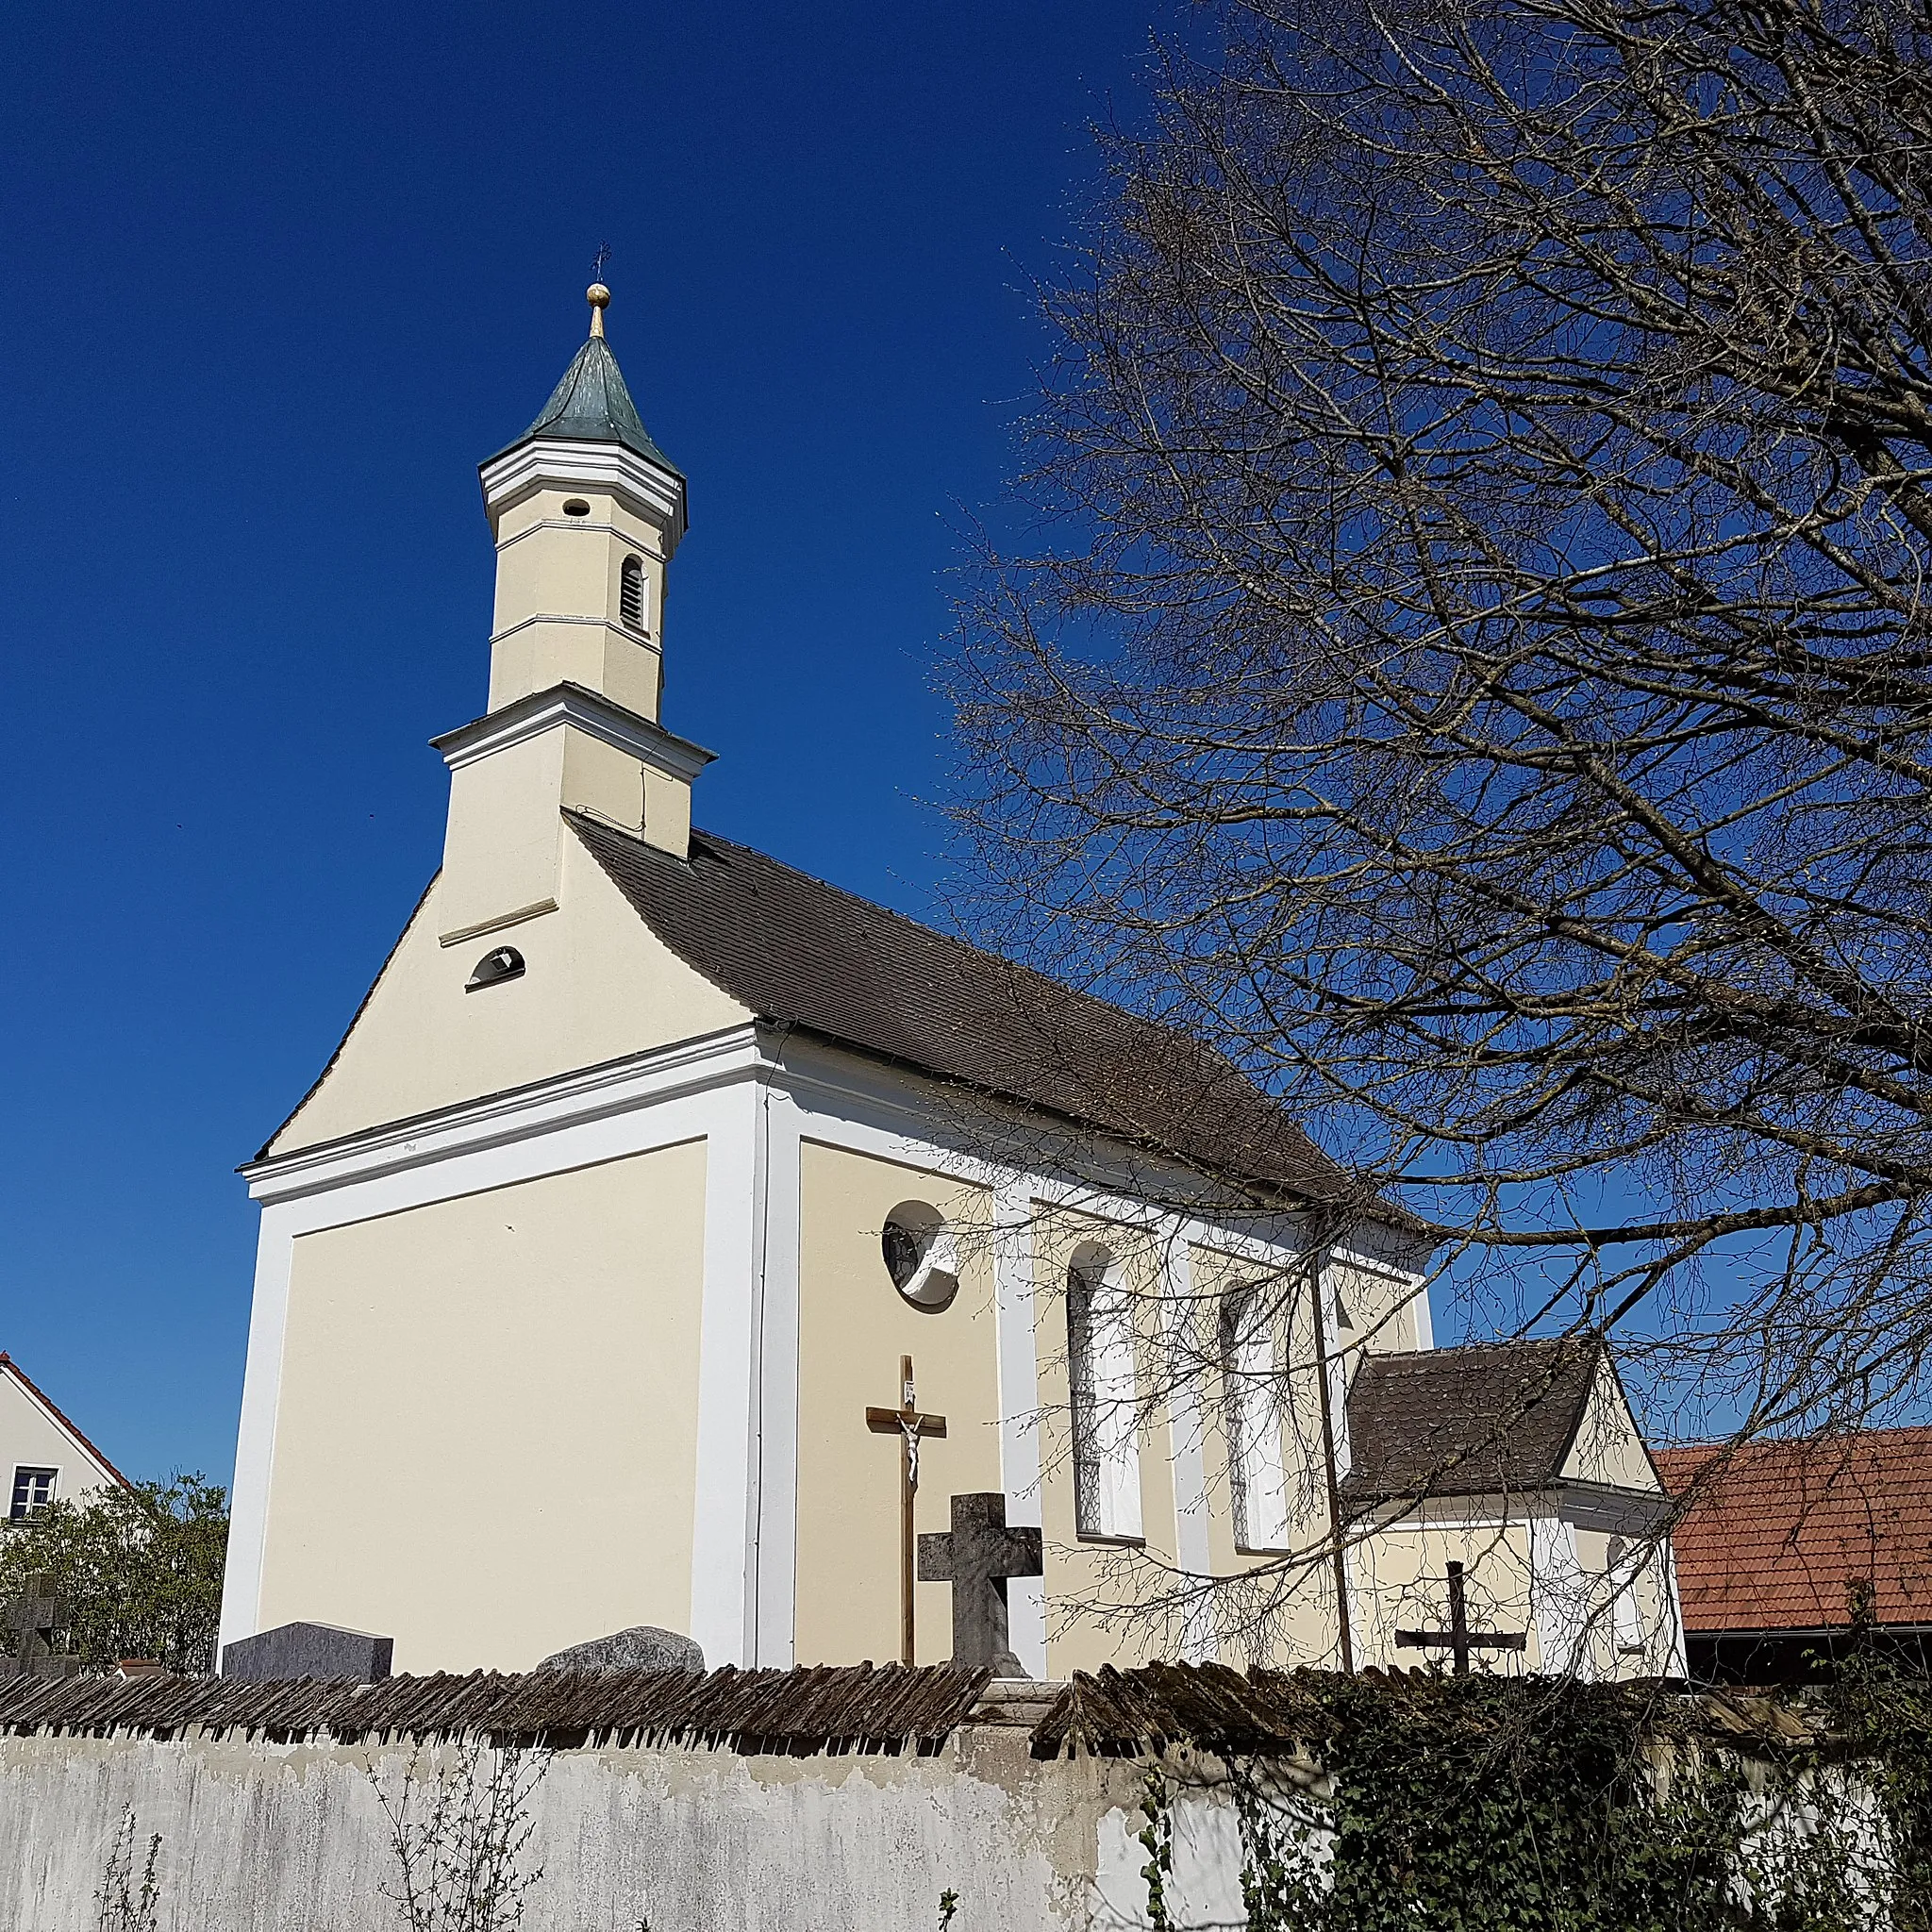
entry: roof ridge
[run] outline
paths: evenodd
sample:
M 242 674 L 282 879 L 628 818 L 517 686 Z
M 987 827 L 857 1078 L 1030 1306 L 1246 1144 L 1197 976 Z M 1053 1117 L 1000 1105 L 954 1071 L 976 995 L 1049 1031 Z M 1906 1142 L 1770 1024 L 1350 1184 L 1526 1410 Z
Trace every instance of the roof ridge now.
M 1435 1358 L 1455 1356 L 1466 1357 L 1474 1353 L 1495 1354 L 1514 1350 L 1543 1350 L 1572 1348 L 1579 1351 L 1608 1348 L 1604 1338 L 1593 1335 L 1541 1337 L 1533 1336 L 1475 1341 L 1439 1344 L 1431 1349 L 1390 1351 L 1370 1356 L 1364 1364 L 1425 1366 Z
M 1673 1444 L 1658 1449 L 1657 1454 L 1674 1456 L 1732 1454 L 1757 1452 L 1822 1450 L 1887 1439 L 1912 1437 L 1932 1438 L 1932 1424 L 1892 1424 L 1806 1436 L 1749 1438 L 1740 1442 L 1726 1438 Z

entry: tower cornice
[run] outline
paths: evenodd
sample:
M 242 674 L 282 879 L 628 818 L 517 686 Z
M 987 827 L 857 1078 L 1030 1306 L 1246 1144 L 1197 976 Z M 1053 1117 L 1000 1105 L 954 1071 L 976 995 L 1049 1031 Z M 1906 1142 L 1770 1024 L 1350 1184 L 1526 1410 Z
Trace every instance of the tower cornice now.
M 607 491 L 659 532 L 667 561 L 687 530 L 686 484 L 676 472 L 617 442 L 567 440 L 540 436 L 526 439 L 478 466 L 484 500 L 493 526 L 504 510 L 541 489 L 579 489 Z
M 567 682 L 520 699 L 429 741 L 452 771 L 566 724 L 688 785 L 716 755 L 596 692 Z

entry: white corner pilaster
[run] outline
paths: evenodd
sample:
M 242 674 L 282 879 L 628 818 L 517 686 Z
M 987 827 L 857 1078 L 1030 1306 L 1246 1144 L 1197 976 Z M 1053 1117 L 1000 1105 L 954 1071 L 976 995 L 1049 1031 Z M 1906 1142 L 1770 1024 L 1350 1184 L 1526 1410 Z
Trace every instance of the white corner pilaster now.
M 758 1078 L 735 1090 L 708 1138 L 691 1591 L 691 1631 L 709 1666 L 750 1664 L 757 1648 L 758 1531 L 758 1273 L 762 1257 L 766 1083 Z
M 1035 1299 L 1035 1250 L 1033 1203 L 1025 1186 L 1008 1184 L 996 1191 L 993 1254 L 1001 1477 L 1009 1524 L 1039 1527 L 1041 1523 L 1041 1477 L 1038 1430 L 1040 1402 Z M 1008 1641 L 1015 1657 L 1031 1675 L 1043 1679 L 1047 1667 L 1044 1579 L 1015 1578 L 1008 1584 Z
M 1589 1626 L 1589 1587 L 1581 1566 L 1574 1525 L 1560 1517 L 1532 1514 L 1529 1523 L 1531 1607 L 1539 1642 L 1541 1673 L 1549 1675 L 1566 1675 L 1588 1665 L 1584 1641 Z
M 258 1632 L 269 1495 L 293 1255 L 293 1231 L 290 1209 L 270 1207 L 261 1214 L 242 1392 L 219 1634 L 222 1646 Z
M 761 1083 L 764 1141 L 763 1226 L 757 1354 L 758 1374 L 756 1566 L 753 1663 L 765 1668 L 789 1668 L 793 1664 L 796 1623 L 797 1463 L 799 1391 L 799 1288 L 801 1193 L 800 1116 L 795 1100 L 782 1088 Z
M 1169 1422 L 1170 1456 L 1175 1509 L 1174 1546 L 1180 1570 L 1189 1576 L 1207 1577 L 1211 1568 L 1203 1411 L 1198 1380 L 1189 1373 L 1170 1373 Z M 1164 1344 L 1177 1356 L 1193 1345 L 1186 1330 L 1194 1319 L 1191 1248 L 1185 1227 L 1170 1233 L 1163 1267 L 1163 1299 L 1167 1307 Z M 1214 1660 L 1218 1649 L 1207 1597 L 1188 1618 L 1181 1641 L 1183 1659 L 1193 1663 Z

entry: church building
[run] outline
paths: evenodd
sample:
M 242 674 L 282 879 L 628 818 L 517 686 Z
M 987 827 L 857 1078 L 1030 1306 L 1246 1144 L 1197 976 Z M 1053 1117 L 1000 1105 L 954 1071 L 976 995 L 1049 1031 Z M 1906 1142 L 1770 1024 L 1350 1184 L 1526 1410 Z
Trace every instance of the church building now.
M 399 1671 L 524 1670 L 570 1644 L 642 1624 L 691 1635 L 712 1666 L 848 1662 L 951 1655 L 951 1590 L 936 1543 L 908 1584 L 912 1538 L 947 1531 L 959 1497 L 1039 1545 L 1005 1580 L 1007 1666 L 1041 1676 L 1158 1657 L 1651 1674 L 1682 1667 L 1662 1491 L 1607 1353 L 1588 1341 L 1436 1349 L 1419 1232 L 1372 1201 L 1232 1065 L 1178 1034 L 890 912 L 691 823 L 709 753 L 662 717 L 669 575 L 686 530 L 686 479 L 647 434 L 605 334 L 600 283 L 587 339 L 532 425 L 480 468 L 498 562 L 484 712 L 435 741 L 451 783 L 441 862 L 316 1083 L 243 1174 L 261 1212 L 223 1624 L 225 1643 L 297 1620 L 387 1634 Z

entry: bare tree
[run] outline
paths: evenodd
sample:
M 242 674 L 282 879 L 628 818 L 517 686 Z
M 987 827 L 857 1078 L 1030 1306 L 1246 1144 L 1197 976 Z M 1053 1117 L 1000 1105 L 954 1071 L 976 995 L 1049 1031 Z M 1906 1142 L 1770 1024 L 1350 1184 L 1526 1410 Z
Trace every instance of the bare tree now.
M 1616 1331 L 1658 1421 L 1783 1432 L 1895 1415 L 1920 1395 L 1932 1324 L 1932 1069 L 1927 579 L 1932 562 L 1932 25 L 1900 0 L 1231 0 L 1212 56 L 1167 56 L 1148 133 L 1108 136 L 1113 192 L 1048 308 L 1061 345 L 1034 424 L 1025 494 L 1042 522 L 1026 555 L 989 549 L 955 667 L 984 923 L 1058 970 L 1210 1041 L 1320 1130 L 1366 1191 L 1401 1205 L 1435 1239 L 1472 1332 Z

